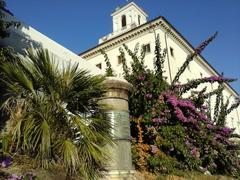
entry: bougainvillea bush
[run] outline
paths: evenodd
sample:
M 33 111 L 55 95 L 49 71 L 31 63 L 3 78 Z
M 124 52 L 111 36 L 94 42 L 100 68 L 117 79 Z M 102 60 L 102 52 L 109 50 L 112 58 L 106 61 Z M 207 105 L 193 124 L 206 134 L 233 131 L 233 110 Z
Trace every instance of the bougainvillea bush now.
M 122 57 L 124 76 L 135 88 L 130 96 L 131 134 L 134 140 L 132 144 L 133 162 L 138 170 L 164 174 L 173 173 L 179 170 L 189 170 L 205 172 L 208 171 L 213 174 L 222 174 L 236 177 L 240 175 L 240 163 L 238 155 L 238 150 L 239 146 L 231 138 L 239 136 L 234 134 L 234 130 L 226 126 L 226 118 L 229 113 L 239 105 L 239 100 L 236 99 L 236 103 L 230 105 L 229 100 L 224 100 L 222 95 L 223 89 L 223 84 L 234 80 L 220 76 L 205 77 L 200 79 L 192 80 L 185 84 L 178 83 L 179 78 L 191 61 L 202 52 L 207 45 L 218 35 L 216 34 L 202 43 L 195 49 L 194 53 L 190 54 L 176 75 L 171 84 L 167 83 L 164 76 L 163 66 L 166 53 L 166 50 L 161 48 L 159 37 L 156 38 L 155 49 L 154 70 L 149 70 L 144 64 L 145 53 L 141 51 L 140 57 L 138 52 L 139 46 L 137 45 L 133 52 L 125 45 L 119 49 Z M 199 84 L 218 83 L 219 87 L 211 92 L 206 91 L 207 88 L 199 89 Z M 212 114 L 207 101 L 216 97 L 216 105 Z M 127 66 L 125 56 L 126 52 L 132 59 L 131 67 Z M 187 98 L 183 98 L 182 94 L 192 94 Z

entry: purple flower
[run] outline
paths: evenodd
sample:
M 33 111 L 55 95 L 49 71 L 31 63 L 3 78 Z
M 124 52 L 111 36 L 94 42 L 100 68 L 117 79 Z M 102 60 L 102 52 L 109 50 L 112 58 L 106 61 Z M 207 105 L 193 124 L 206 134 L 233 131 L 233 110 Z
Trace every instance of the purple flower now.
M 219 130 L 221 130 L 221 134 L 224 135 L 228 135 L 234 131 L 235 130 L 227 127 L 224 127 Z
M 224 138 L 219 134 L 215 134 L 214 140 L 215 139 L 216 140 Z
M 213 168 L 217 168 L 217 165 L 214 163 L 213 163 L 211 165 Z
M 152 94 L 150 93 L 148 93 L 145 95 L 147 99 L 151 99 L 152 98 Z
M 203 106 L 202 104 L 201 109 L 204 110 L 208 109 L 208 107 L 204 105 Z
M 12 158 L 8 156 L 8 157 L 5 158 L 1 163 L 1 167 L 5 168 L 6 167 L 10 166 L 12 163 Z
M 212 77 L 207 77 L 203 78 L 204 80 L 211 83 L 218 82 L 233 81 L 234 79 L 227 78 L 219 76 L 210 76 Z
M 205 153 L 208 153 L 209 151 L 209 147 L 205 147 L 204 149 Z
M 208 122 L 209 121 L 208 117 L 203 113 L 201 112 L 198 114 L 200 119 Z
M 190 143 L 187 139 L 185 142 L 185 146 L 186 144 L 189 148 L 191 145 Z
M 200 54 L 211 41 L 213 41 L 213 39 L 215 39 L 218 33 L 216 32 L 215 34 L 203 42 L 195 49 L 195 53 L 198 54 Z

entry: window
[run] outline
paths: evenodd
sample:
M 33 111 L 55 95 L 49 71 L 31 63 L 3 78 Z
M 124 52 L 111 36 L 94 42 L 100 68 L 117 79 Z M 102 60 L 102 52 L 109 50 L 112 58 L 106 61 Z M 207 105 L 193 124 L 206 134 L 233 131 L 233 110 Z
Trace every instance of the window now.
M 142 47 L 144 52 L 146 53 L 150 53 L 151 51 L 150 44 L 144 44 L 146 45 L 142 45 L 144 46 Z
M 122 15 L 121 21 L 122 23 L 122 28 L 125 28 L 126 26 L 126 15 Z
M 173 58 L 174 56 L 174 50 L 171 46 L 170 48 L 170 54 Z
M 138 16 L 138 22 L 139 26 L 141 22 L 141 18 L 139 14 Z
M 122 64 L 123 60 L 122 56 L 120 54 L 117 58 L 117 62 L 118 66 L 120 64 Z
M 97 64 L 96 63 L 96 67 L 99 67 L 97 68 L 102 69 L 102 67 L 101 63 Z

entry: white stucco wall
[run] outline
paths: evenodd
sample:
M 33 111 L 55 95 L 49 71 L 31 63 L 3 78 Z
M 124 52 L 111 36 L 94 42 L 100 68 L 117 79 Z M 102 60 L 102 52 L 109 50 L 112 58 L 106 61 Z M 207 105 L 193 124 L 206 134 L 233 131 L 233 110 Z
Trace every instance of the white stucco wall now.
M 79 63 L 79 68 L 86 70 L 90 73 L 94 75 L 104 74 L 104 72 L 95 66 L 88 62 L 87 62 L 77 55 L 68 49 L 36 30 L 23 22 L 21 22 L 21 26 L 16 29 L 17 28 L 11 28 L 11 33 L 9 37 L 8 38 L 0 39 L 0 46 L 9 46 L 13 47 L 16 51 L 21 53 L 25 51 L 23 50 L 31 47 L 38 48 L 42 47 L 48 49 L 50 53 L 54 55 L 56 61 L 60 62 L 59 64 L 60 68 L 63 65 L 67 65 L 70 63 Z M 5 12 L 6 18 L 5 16 L 6 20 L 11 20 L 20 22 L 19 20 L 12 16 L 6 13 Z

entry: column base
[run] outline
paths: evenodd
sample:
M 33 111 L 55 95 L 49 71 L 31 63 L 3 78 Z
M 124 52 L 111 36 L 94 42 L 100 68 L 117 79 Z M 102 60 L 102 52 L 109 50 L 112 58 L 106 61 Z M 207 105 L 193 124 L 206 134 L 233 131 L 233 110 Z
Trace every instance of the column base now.
M 101 180 L 136 180 L 136 177 L 135 179 L 134 175 L 136 171 L 134 170 L 111 170 L 107 172 L 106 173 L 106 174 L 104 178 Z

